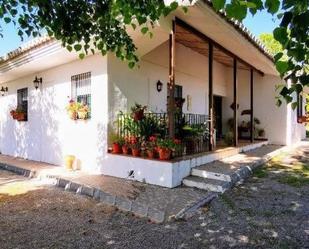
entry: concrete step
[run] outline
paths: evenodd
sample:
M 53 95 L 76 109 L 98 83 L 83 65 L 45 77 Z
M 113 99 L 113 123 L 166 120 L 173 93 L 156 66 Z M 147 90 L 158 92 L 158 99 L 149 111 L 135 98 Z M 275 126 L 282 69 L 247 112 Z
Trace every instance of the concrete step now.
M 222 193 L 226 191 L 230 187 L 230 183 L 226 181 L 222 181 L 213 179 L 206 179 L 201 177 L 195 176 L 189 176 L 183 179 L 183 185 L 189 187 L 194 187 L 200 189 L 206 190 L 214 192 L 218 192 Z
M 232 180 L 230 175 L 222 173 L 216 172 L 211 171 L 207 170 L 197 167 L 198 168 L 193 168 L 191 171 L 191 175 L 207 179 L 212 179 L 222 181 L 231 182 Z

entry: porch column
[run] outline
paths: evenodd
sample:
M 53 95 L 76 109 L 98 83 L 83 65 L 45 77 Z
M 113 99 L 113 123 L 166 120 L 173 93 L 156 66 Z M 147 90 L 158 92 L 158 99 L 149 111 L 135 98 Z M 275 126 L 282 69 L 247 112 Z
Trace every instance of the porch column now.
M 234 112 L 233 119 L 234 117 L 234 125 L 233 129 L 234 141 L 234 146 L 236 147 L 238 144 L 238 113 L 237 104 L 238 106 L 237 98 L 238 92 L 237 75 L 237 59 L 235 58 L 233 58 L 233 83 L 234 87 L 233 88 Z
M 253 90 L 254 84 L 254 72 L 252 68 L 251 67 L 250 74 L 250 111 L 251 109 L 250 115 L 251 113 L 250 120 L 250 139 L 253 144 L 254 141 L 254 110 L 253 103 L 254 99 L 253 94 L 254 94 Z
M 175 41 L 176 23 L 174 19 L 172 22 L 172 30 L 169 37 L 169 80 L 168 89 L 169 93 L 168 104 L 168 122 L 169 136 L 170 138 L 174 138 L 175 134 L 175 98 L 174 100 L 175 94 L 174 95 L 175 89 Z
M 210 121 L 209 130 L 210 137 L 209 138 L 209 151 L 212 151 L 214 148 L 214 131 L 213 133 L 214 127 L 213 106 L 213 46 L 212 42 L 209 42 L 209 84 L 209 117 Z

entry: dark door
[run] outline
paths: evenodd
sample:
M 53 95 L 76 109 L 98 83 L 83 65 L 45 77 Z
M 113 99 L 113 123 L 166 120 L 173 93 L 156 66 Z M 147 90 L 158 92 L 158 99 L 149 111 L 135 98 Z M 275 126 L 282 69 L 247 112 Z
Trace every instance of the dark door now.
M 216 130 L 216 135 L 217 139 L 223 138 L 222 137 L 222 97 L 220 96 L 214 96 L 214 127 Z

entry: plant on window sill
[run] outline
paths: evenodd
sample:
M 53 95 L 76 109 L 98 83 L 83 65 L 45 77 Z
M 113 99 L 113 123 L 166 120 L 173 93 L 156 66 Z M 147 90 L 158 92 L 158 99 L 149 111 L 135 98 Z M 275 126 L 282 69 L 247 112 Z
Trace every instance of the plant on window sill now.
M 26 114 L 24 110 L 22 108 L 18 107 L 17 108 L 10 111 L 10 113 L 13 119 L 19 121 L 27 121 Z
M 89 119 L 89 115 L 90 111 L 89 112 L 89 107 L 83 103 L 77 102 L 73 100 L 70 100 L 69 103 L 66 108 L 68 114 L 70 118 L 70 119 L 75 120 L 84 120 Z

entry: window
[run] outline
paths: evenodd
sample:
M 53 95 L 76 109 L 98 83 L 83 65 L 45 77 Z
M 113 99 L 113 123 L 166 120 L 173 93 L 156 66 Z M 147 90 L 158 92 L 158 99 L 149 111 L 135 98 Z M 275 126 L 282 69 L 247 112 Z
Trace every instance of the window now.
M 72 91 L 71 96 L 74 101 L 79 102 L 85 104 L 89 107 L 89 110 L 91 110 L 91 72 L 87 72 L 87 73 L 78 74 L 71 77 L 71 81 Z M 89 116 L 91 112 L 92 111 L 90 111 Z
M 182 98 L 183 87 L 180 85 L 175 85 L 174 96 L 176 98 Z M 167 94 L 169 98 L 169 91 L 167 91 Z
M 303 97 L 300 93 L 298 96 L 297 94 L 297 105 L 298 103 L 297 108 L 297 117 L 299 117 L 303 116 Z
M 17 108 L 21 110 L 25 113 L 25 121 L 27 121 L 28 113 L 28 88 L 25 88 L 17 90 Z

